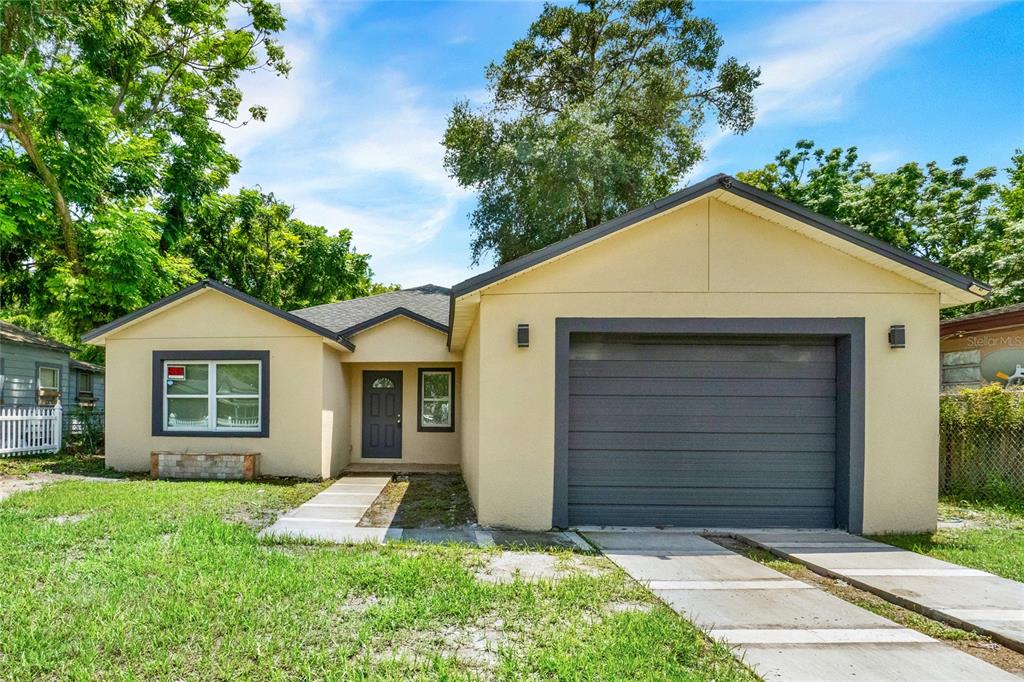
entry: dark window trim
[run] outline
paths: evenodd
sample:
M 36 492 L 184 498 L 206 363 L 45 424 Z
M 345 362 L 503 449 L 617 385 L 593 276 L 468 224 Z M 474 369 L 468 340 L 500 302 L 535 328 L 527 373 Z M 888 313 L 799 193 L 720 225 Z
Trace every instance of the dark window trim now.
M 417 432 L 454 432 L 456 420 L 456 371 L 454 367 L 419 367 L 417 373 Z M 446 373 L 450 374 L 450 410 L 451 422 L 449 426 L 423 426 L 422 421 L 423 387 L 423 376 L 425 372 Z
M 95 394 L 95 377 L 93 372 L 77 369 L 74 371 L 75 377 L 75 395 L 79 398 L 83 397 L 94 398 Z M 82 392 L 81 379 L 86 375 L 90 377 L 91 387 L 89 392 Z
M 828 336 L 836 339 L 837 359 L 837 377 L 836 526 L 857 534 L 863 531 L 865 383 L 864 318 L 557 318 L 555 356 L 555 422 L 552 526 L 566 527 L 568 522 L 569 364 L 571 334 L 580 332 L 737 335 L 775 336 L 808 335 Z
M 151 423 L 153 436 L 196 437 L 269 438 L 270 412 L 270 351 L 238 350 L 215 350 L 205 351 L 183 350 L 157 350 L 152 353 L 152 364 Z M 181 361 L 198 360 L 214 361 L 219 360 L 257 360 L 261 362 L 261 402 L 260 419 L 261 427 L 259 431 L 190 431 L 168 430 L 164 427 L 163 415 L 164 381 L 163 366 L 166 361 Z

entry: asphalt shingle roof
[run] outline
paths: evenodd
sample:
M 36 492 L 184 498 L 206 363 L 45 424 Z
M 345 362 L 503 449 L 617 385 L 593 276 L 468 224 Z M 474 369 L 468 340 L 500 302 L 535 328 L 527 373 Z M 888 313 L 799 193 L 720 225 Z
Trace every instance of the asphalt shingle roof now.
M 450 289 L 431 284 L 362 298 L 327 304 L 291 311 L 295 315 L 334 332 L 341 333 L 399 309 L 407 310 L 447 329 L 449 309 Z
M 71 347 L 37 333 L 2 320 L 0 320 L 0 340 L 4 341 L 27 344 L 48 348 L 61 351 L 73 351 Z

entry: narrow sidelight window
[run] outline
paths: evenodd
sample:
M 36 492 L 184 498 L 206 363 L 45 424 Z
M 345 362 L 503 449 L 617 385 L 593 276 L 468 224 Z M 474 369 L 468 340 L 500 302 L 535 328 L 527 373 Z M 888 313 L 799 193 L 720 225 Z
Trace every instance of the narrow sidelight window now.
M 418 390 L 419 398 L 419 410 L 418 431 L 454 431 L 454 400 L 455 368 L 441 368 L 439 369 L 420 369 Z

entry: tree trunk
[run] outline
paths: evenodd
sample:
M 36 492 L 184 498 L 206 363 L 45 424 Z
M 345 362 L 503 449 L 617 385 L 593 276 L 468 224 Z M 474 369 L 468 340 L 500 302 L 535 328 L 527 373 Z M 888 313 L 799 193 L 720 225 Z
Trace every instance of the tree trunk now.
M 68 205 L 57 180 L 43 159 L 36 146 L 28 128 L 12 106 L 12 121 L 0 123 L 0 129 L 5 129 L 14 137 L 23 148 L 31 161 L 41 180 L 49 192 L 58 219 L 60 224 L 64 242 L 63 252 L 73 266 L 77 266 L 79 262 L 79 256 L 76 231 Z

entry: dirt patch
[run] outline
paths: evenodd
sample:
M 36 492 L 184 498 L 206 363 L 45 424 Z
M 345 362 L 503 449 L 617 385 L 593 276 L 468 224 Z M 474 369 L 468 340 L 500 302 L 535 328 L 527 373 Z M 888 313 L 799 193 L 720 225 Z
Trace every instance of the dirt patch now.
M 834 596 L 889 619 L 905 627 L 916 630 L 1011 673 L 1024 676 L 1024 654 L 1005 647 L 982 635 L 958 629 L 887 601 L 876 595 L 859 589 L 842 580 L 822 576 L 799 564 L 779 558 L 767 551 L 749 545 L 734 538 L 722 537 L 707 537 L 720 545 L 800 581 L 811 584 Z
M 528 581 L 556 581 L 576 575 L 585 575 L 596 576 L 604 573 L 608 570 L 598 566 L 582 557 L 572 556 L 565 557 L 553 554 L 533 552 L 517 552 L 505 551 L 492 557 L 475 571 L 475 577 L 479 580 L 492 583 L 511 583 L 517 578 Z
M 384 489 L 363 516 L 357 525 L 363 527 L 440 528 L 450 528 L 476 525 L 476 514 L 463 480 L 459 474 L 411 474 L 396 476 Z
M 46 520 L 52 523 L 59 524 L 63 524 L 76 523 L 88 518 L 89 514 L 77 514 L 73 515 L 61 515 L 47 518 Z
M 503 621 L 496 617 L 486 617 L 466 625 L 453 625 L 435 629 L 406 632 L 389 641 L 376 641 L 371 644 L 368 653 L 370 659 L 379 662 L 400 659 L 428 659 L 438 656 L 455 659 L 464 666 L 489 678 L 500 662 L 499 648 L 503 646 L 514 646 L 516 641 L 513 634 L 506 629 Z
M 47 484 L 65 481 L 116 482 L 122 479 L 44 472 L 33 472 L 23 475 L 14 475 L 0 476 L 0 500 L 16 493 L 33 491 L 38 490 Z

